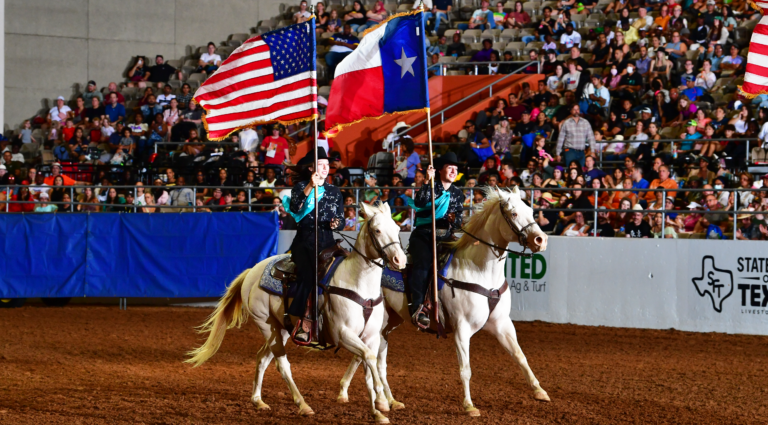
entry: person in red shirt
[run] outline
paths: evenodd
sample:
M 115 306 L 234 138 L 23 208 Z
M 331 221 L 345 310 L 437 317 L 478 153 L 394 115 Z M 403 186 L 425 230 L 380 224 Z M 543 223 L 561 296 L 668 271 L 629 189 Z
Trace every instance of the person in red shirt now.
M 29 212 L 33 212 L 35 207 L 35 203 L 11 203 L 8 207 L 8 212 L 14 213 Z M 26 180 L 21 183 L 26 186 L 21 187 L 16 195 L 12 196 L 12 201 L 34 201 L 27 186 L 30 183 Z
M 77 181 L 65 175 L 61 174 L 62 169 L 61 164 L 57 163 L 52 163 L 52 175 L 45 178 L 44 183 L 49 186 L 53 186 L 55 177 L 57 176 L 61 176 L 63 180 L 64 186 L 79 185 L 91 185 L 87 182 Z
M 276 124 L 272 126 L 271 136 L 266 136 L 260 146 L 260 150 L 265 153 L 265 159 L 264 164 L 269 165 L 278 166 L 283 170 L 283 162 L 287 161 L 290 162 L 289 151 L 289 145 L 287 140 L 280 135 L 281 131 L 285 128 L 281 125 Z
M 66 122 L 65 127 L 62 128 L 63 140 L 69 141 L 74 135 L 76 127 L 75 127 L 72 119 L 71 118 L 66 120 Z

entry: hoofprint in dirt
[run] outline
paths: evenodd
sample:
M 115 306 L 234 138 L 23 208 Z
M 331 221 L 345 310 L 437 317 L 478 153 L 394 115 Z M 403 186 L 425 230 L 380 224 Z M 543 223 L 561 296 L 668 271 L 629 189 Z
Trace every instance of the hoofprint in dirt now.
M 272 411 L 259 413 L 250 402 L 256 353 L 264 341 L 254 324 L 230 330 L 217 355 L 203 367 L 193 369 L 182 363 L 186 350 L 202 341 L 193 329 L 212 311 L 198 308 L 130 307 L 124 312 L 115 307 L 74 306 L 54 309 L 29 305 L 20 309 L 0 311 L 0 424 L 144 423 L 195 424 L 311 423 L 357 424 L 373 422 L 364 408 L 368 403 L 362 373 L 352 381 L 350 404 L 335 404 L 339 381 L 352 357 L 347 351 L 317 353 L 287 345 L 294 375 L 306 399 L 317 413 L 310 419 L 297 418 L 295 405 L 278 372 L 271 366 L 263 379 Z M 534 403 L 514 361 L 494 361 L 507 355 L 493 336 L 481 332 L 473 338 L 473 402 L 485 412 L 481 423 L 601 423 L 764 423 L 768 410 L 768 337 L 560 325 L 537 322 L 515 322 L 519 341 L 554 402 L 547 404 Z M 393 424 L 457 424 L 469 422 L 459 407 L 463 397 L 454 344 L 403 328 L 389 345 L 389 381 L 408 408 L 388 413 Z

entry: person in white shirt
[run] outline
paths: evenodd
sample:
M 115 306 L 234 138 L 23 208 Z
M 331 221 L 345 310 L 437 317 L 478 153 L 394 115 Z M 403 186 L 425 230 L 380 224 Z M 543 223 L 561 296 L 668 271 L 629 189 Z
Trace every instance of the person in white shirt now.
M 581 35 L 577 32 L 574 31 L 573 23 L 568 23 L 566 26 L 566 32 L 561 35 L 560 40 L 561 45 L 560 50 L 561 53 L 568 53 L 571 48 L 575 46 L 581 48 Z
M 172 93 L 172 89 L 170 85 L 165 85 L 163 89 L 163 93 L 156 97 L 156 102 L 160 105 L 166 110 L 170 105 L 170 101 L 177 97 Z
M 201 55 L 199 61 L 197 71 L 206 74 L 211 74 L 217 70 L 220 65 L 222 61 L 221 56 L 215 53 L 216 47 L 215 43 L 209 42 L 207 46 L 207 52 Z
M 604 110 L 603 114 L 606 115 L 610 102 L 610 93 L 607 87 L 603 85 L 600 74 L 595 73 L 591 78 L 591 85 L 587 89 L 589 100 L 599 105 Z
M 250 128 L 246 128 L 239 133 L 239 141 L 241 150 L 247 152 L 255 152 L 259 145 L 259 140 L 258 133 L 254 129 Z
M 65 104 L 65 99 L 63 96 L 59 96 L 56 101 L 56 106 L 50 109 L 48 116 L 48 121 L 52 124 L 56 126 L 61 125 L 71 114 L 71 108 Z
M 641 23 L 633 22 L 632 24 L 638 31 L 643 30 L 649 30 L 653 24 L 654 20 L 653 18 L 647 14 L 647 9 L 643 7 L 639 7 L 637 11 L 639 15 L 637 21 L 641 21 Z
M 564 75 L 560 83 L 559 91 L 568 90 L 570 91 L 575 90 L 578 85 L 581 73 L 581 72 L 576 69 L 576 61 L 572 59 L 568 59 L 567 64 L 569 72 Z
M 301 1 L 300 6 L 300 10 L 296 12 L 293 16 L 293 23 L 302 23 L 308 21 L 311 14 L 307 9 L 307 1 Z

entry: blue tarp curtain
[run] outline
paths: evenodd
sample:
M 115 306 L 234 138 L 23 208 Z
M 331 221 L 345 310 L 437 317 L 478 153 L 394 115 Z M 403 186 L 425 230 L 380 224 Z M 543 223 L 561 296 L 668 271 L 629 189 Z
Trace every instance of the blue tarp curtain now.
M 0 256 L 0 298 L 53 297 L 220 297 L 228 283 L 244 270 L 277 253 L 278 223 L 275 213 L 191 213 L 134 214 L 100 213 L 90 214 L 0 214 L 0 236 L 4 244 Z

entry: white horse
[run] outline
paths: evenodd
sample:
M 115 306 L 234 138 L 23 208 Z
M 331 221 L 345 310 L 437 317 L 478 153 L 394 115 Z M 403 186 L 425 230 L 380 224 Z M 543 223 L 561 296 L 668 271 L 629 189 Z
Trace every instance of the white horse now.
M 465 226 L 466 232 L 454 246 L 456 250 L 445 275 L 449 280 L 440 291 L 441 321 L 446 327 L 446 331 L 453 331 L 459 363 L 460 376 L 464 387 L 463 405 L 465 413 L 471 416 L 480 416 L 480 411 L 472 404 L 469 385 L 471 376 L 469 351 L 471 337 L 482 328 L 495 335 L 501 344 L 517 362 L 534 393 L 534 399 L 541 401 L 550 401 L 548 394 L 542 388 L 530 368 L 517 340 L 515 329 L 510 317 L 511 303 L 511 291 L 492 293 L 498 303 L 491 311 L 490 298 L 463 288 L 470 287 L 494 291 L 506 286 L 504 272 L 507 245 L 512 242 L 517 242 L 535 252 L 545 251 L 547 243 L 547 235 L 543 233 L 535 222 L 532 208 L 522 201 L 517 187 L 510 191 L 488 191 L 483 210 L 474 215 Z M 402 323 L 411 319 L 405 294 L 383 288 L 388 313 L 382 329 L 382 340 L 379 351 L 378 366 L 385 393 L 378 396 L 387 400 L 392 407 L 399 408 L 405 407 L 394 398 L 386 378 L 386 360 L 389 334 Z M 341 389 L 337 402 L 348 403 L 348 387 L 361 360 L 355 356 L 341 382 Z M 467 283 L 479 285 L 474 287 L 461 283 Z M 388 314 L 391 308 L 397 315 Z
M 382 265 L 388 260 L 391 268 L 400 269 L 405 268 L 406 258 L 399 240 L 399 228 L 392 218 L 389 206 L 385 203 L 380 206 L 371 207 L 365 204 L 360 204 L 367 220 L 362 226 L 352 253 L 339 265 L 329 284 L 330 290 L 319 301 L 326 335 L 330 342 L 346 349 L 365 361 L 366 379 L 370 400 L 371 413 L 377 423 L 389 423 L 388 419 L 377 409 L 376 405 L 387 406 L 386 400 L 376 401 L 376 395 L 382 393 L 382 384 L 376 368 L 376 360 L 380 342 L 380 332 L 384 318 L 384 307 L 381 296 L 381 283 L 382 269 L 375 260 L 379 260 Z M 263 375 L 272 359 L 276 358 L 277 368 L 288 386 L 301 416 L 315 414 L 303 398 L 293 380 L 284 348 L 292 330 L 284 328 L 283 319 L 285 306 L 283 298 L 264 291 L 259 284 L 266 267 L 274 256 L 243 272 L 231 283 L 214 312 L 201 327 L 201 332 L 210 332 L 204 344 L 189 354 L 193 357 L 185 361 L 197 367 L 213 356 L 219 348 L 227 329 L 244 324 L 250 315 L 255 321 L 266 341 L 257 354 L 257 366 L 251 401 L 260 410 L 271 409 L 261 398 Z M 356 293 L 358 301 L 365 301 L 370 315 L 366 324 L 363 305 L 353 299 Z

